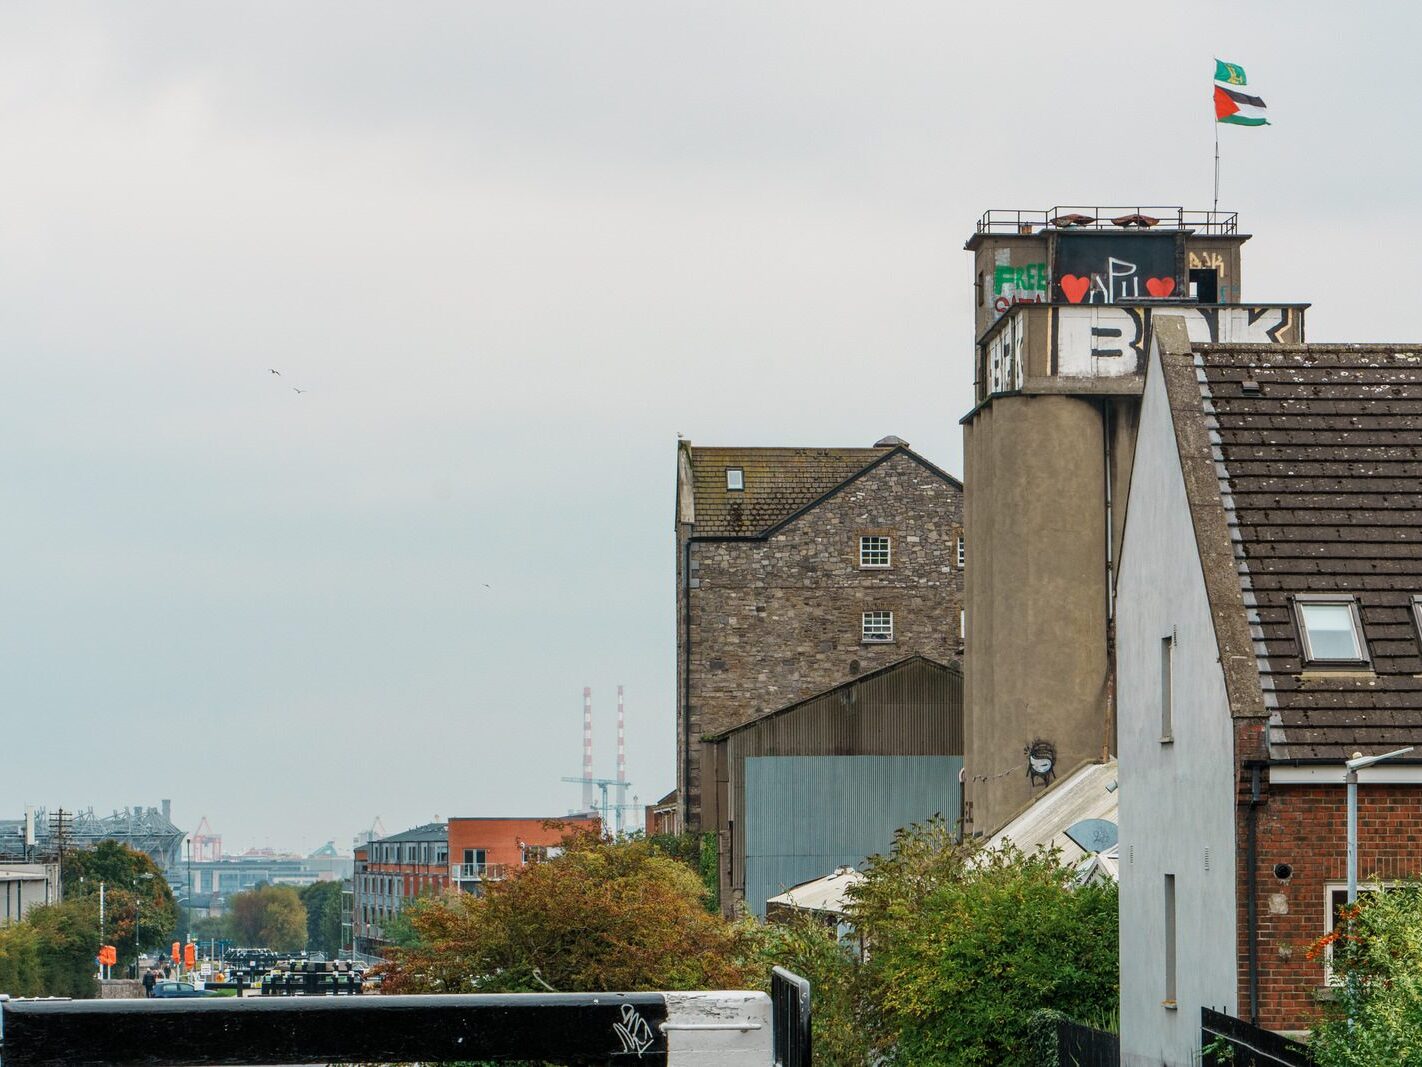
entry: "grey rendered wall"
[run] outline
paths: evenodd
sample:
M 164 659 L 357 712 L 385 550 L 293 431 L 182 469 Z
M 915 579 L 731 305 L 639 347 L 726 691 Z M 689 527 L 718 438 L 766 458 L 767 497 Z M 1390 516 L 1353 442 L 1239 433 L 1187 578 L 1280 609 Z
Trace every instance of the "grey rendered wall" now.
M 745 760 L 746 798 L 746 906 L 758 917 L 764 917 L 766 899 L 793 885 L 831 873 L 839 865 L 858 865 L 871 854 L 888 851 L 895 830 L 940 814 L 951 823 L 958 818 L 958 775 L 963 759 L 955 756 L 853 756 L 849 757 L 754 757 Z
M 1201 1005 L 1237 1015 L 1233 743 L 1229 707 L 1157 352 L 1152 344 L 1120 565 L 1117 604 L 1121 860 L 1120 917 L 1122 1063 L 1128 1065 L 1189 1065 L 1197 1048 Z M 1164 875 L 1176 876 L 1177 994 L 1174 1010 L 1164 1005 Z M 1161 639 L 1173 631 L 1176 636 L 1173 676 L 1173 742 L 1161 741 Z

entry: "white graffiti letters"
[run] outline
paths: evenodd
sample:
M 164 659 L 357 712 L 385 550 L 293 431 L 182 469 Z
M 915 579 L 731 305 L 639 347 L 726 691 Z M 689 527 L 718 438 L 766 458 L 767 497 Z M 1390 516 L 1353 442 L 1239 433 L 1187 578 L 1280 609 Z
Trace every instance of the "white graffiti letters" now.
M 1112 257 L 1107 258 L 1109 284 L 1107 302 L 1114 303 L 1120 300 L 1140 298 L 1140 281 L 1137 276 L 1137 264 Z
M 634 1053 L 640 1057 L 654 1044 L 654 1035 L 648 1023 L 630 1003 L 621 1006 L 621 1021 L 614 1024 L 614 1031 L 622 1044 L 624 1053 Z

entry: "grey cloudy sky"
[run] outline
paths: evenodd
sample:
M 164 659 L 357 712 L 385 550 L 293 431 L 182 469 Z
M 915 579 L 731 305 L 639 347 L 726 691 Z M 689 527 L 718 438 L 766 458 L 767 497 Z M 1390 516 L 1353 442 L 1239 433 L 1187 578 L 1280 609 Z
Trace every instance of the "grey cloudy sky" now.
M 1277 124 L 1264 130 L 1225 128 L 1223 201 L 1257 237 L 1246 249 L 1246 298 L 1311 301 L 1310 340 L 1393 340 L 1413 337 L 1411 262 L 1418 153 L 1417 9 L 1398 3 L 990 4 L 540 3 L 61 4 L 44 1 L 0 8 L 0 817 L 28 803 L 109 808 L 173 797 L 180 826 L 207 815 L 229 846 L 342 844 L 378 813 L 391 831 L 436 815 L 560 813 L 576 802 L 582 685 L 595 687 L 600 775 L 612 772 L 613 687 L 627 684 L 630 774 L 644 802 L 671 787 L 674 773 L 673 498 L 675 434 L 703 443 L 866 445 L 892 432 L 956 473 L 971 385 L 970 265 L 961 245 L 984 208 L 1084 203 L 1209 205 L 1212 55 L 1243 64 Z

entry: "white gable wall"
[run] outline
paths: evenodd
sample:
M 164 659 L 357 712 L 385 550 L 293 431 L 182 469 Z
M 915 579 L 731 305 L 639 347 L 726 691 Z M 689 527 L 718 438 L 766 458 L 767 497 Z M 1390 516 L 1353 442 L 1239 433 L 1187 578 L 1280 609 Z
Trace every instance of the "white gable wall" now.
M 1226 692 L 1156 345 L 1152 341 L 1120 563 L 1117 602 L 1118 739 L 1120 774 L 1120 918 L 1122 1063 L 1128 1065 L 1187 1065 L 1197 1061 L 1202 1004 L 1237 1015 L 1233 739 Z M 1176 925 L 1176 1007 L 1165 1007 L 1165 878 L 1175 875 Z M 1172 743 L 1161 742 L 1161 640 L 1174 631 Z

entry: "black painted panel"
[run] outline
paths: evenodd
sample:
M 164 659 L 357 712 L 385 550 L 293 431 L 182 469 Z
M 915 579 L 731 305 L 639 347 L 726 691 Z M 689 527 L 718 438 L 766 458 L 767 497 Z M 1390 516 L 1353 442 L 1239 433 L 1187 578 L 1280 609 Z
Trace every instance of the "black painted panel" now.
M 660 993 L 639 994 L 547 994 L 330 998 L 10 1002 L 3 1005 L 3 1067 L 63 1067 L 306 1064 L 314 1062 L 425 1062 L 534 1060 L 562 1064 L 666 1064 L 665 1001 Z
M 1057 238 L 1053 274 L 1053 298 L 1068 303 L 1111 303 L 1159 298 L 1182 298 L 1185 294 L 1177 249 L 1177 235 L 1173 233 L 1063 233 Z

